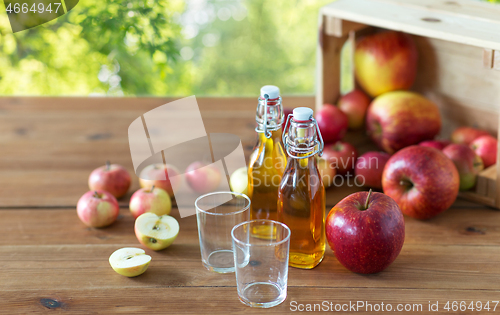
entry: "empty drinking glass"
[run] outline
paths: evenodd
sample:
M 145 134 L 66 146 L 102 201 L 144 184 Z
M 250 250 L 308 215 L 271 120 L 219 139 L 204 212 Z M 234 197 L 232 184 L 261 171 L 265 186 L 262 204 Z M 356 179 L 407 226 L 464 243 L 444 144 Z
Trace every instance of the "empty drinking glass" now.
M 257 307 L 266 308 L 275 306 L 281 303 L 286 299 L 287 291 L 289 247 L 290 230 L 285 224 L 270 220 L 255 220 L 237 224 L 231 232 L 233 240 L 233 246 L 238 296 L 243 303 L 253 307 Z M 256 230 L 263 231 L 267 231 L 268 235 L 263 237 L 262 233 L 256 234 L 252 232 Z
M 234 272 L 234 258 L 231 241 L 231 231 L 234 226 L 250 219 L 250 200 L 246 195 L 233 192 L 214 192 L 199 197 L 195 202 L 202 262 L 208 270 L 220 273 Z

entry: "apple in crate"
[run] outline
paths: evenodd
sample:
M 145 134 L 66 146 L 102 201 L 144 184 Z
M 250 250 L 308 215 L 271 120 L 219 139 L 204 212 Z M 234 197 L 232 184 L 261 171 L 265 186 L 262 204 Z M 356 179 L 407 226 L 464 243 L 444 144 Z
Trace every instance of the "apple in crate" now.
M 451 144 L 442 150 L 442 151 L 446 156 L 452 160 L 456 167 L 458 171 L 460 179 L 460 185 L 459 189 L 463 191 L 468 190 L 475 186 L 477 176 L 484 167 L 482 160 L 471 148 L 464 144 Z
M 105 166 L 102 166 L 94 170 L 90 175 L 88 181 L 89 188 L 93 191 L 98 190 L 104 190 L 112 194 L 114 197 L 119 198 L 126 194 L 131 184 L 131 178 L 129 173 L 123 166 L 116 164 L 111 164 L 108 160 Z
M 340 141 L 335 142 L 337 143 L 329 144 L 325 144 L 322 157 L 330 163 L 330 166 L 336 169 L 337 173 L 344 175 L 353 170 L 355 165 L 358 154 L 356 149 L 351 143 Z
M 109 262 L 112 268 L 119 274 L 128 277 L 135 277 L 140 275 L 144 273 L 148 268 L 151 260 L 151 256 L 145 254 L 145 250 L 138 248 L 127 247 L 116 250 L 109 258 Z
M 185 173 L 186 181 L 188 185 L 191 189 L 197 193 L 201 194 L 205 194 L 216 190 L 220 183 L 222 178 L 221 173 L 216 167 L 199 162 L 194 162 L 188 166 Z
M 451 142 L 446 140 L 425 140 L 427 141 L 420 142 L 419 145 L 421 146 L 425 146 L 435 148 L 439 150 L 442 150 L 447 146 L 451 144 Z
M 452 161 L 440 151 L 434 148 L 415 145 L 403 149 L 394 154 L 389 160 L 385 166 L 382 178 L 383 192 L 396 201 L 404 214 L 417 219 L 429 219 L 448 209 L 456 199 L 458 194 L 460 181 L 458 172 Z
M 347 115 L 348 119 L 348 128 L 352 130 L 356 130 L 361 128 L 364 124 L 366 112 L 370 103 L 370 99 L 363 91 L 356 89 L 340 97 L 338 104 L 338 108 Z
M 371 191 L 369 192 L 357 192 L 344 198 L 332 208 L 326 219 L 326 238 L 338 261 L 349 270 L 357 273 L 368 274 L 377 273 L 386 269 L 398 256 L 402 248 L 405 237 L 405 227 L 403 215 L 396 202 L 386 195 Z
M 129 208 L 132 214 L 135 218 L 139 217 L 142 213 L 150 212 L 154 213 L 158 215 L 166 215 L 170 214 L 171 210 L 171 200 L 169 196 L 166 191 L 160 188 L 154 186 L 150 188 L 142 188 L 136 191 L 132 196 L 130 200 Z
M 348 116 L 337 107 L 329 104 L 325 104 L 316 114 L 316 119 L 324 142 L 326 143 L 335 142 L 342 139 L 345 135 L 348 128 Z
M 364 181 L 364 186 L 369 187 L 382 189 L 382 174 L 385 166 L 390 157 L 389 153 L 382 152 L 370 151 L 362 155 L 357 159 L 355 169 L 355 175 L 357 179 L 361 177 Z
M 481 136 L 491 135 L 487 132 L 487 131 L 475 128 L 464 126 L 465 127 L 460 127 L 454 130 L 451 136 L 451 139 L 453 143 L 470 145 L 473 141 Z
M 107 191 L 98 190 L 96 191 L 88 191 L 80 198 L 77 204 L 77 214 L 81 221 L 90 227 L 97 227 L 95 228 L 105 227 L 115 222 L 119 214 L 119 206 L 115 197 Z
M 471 142 L 470 146 L 478 156 L 480 156 L 483 162 L 485 168 L 495 164 L 497 159 L 497 150 L 498 146 L 497 139 L 490 135 L 482 136 L 477 138 Z
M 156 251 L 164 249 L 170 246 L 176 238 L 179 232 L 179 225 L 176 219 L 168 215 L 159 216 L 153 213 L 148 212 L 141 215 L 136 219 L 134 229 L 136 236 L 141 244 L 148 248 Z
M 236 170 L 231 174 L 230 179 L 230 187 L 233 192 L 235 192 L 243 194 L 248 195 L 248 171 L 247 167 L 243 167 Z
M 419 143 L 425 140 L 431 140 L 439 133 L 441 126 L 441 118 L 438 108 L 434 103 L 417 93 L 405 91 L 395 91 L 386 93 L 376 98 L 371 104 L 368 110 L 366 125 L 368 134 L 377 145 L 382 149 L 391 154 L 405 147 Z
M 409 89 L 413 84 L 417 71 L 417 63 L 418 55 L 415 43 L 409 35 L 403 33 L 391 31 L 387 31 L 367 36 L 363 38 L 357 43 L 354 56 L 355 72 L 356 79 L 362 88 L 371 96 L 375 97 L 390 91 Z
M 168 193 L 170 197 L 174 197 L 173 191 L 181 184 L 181 177 L 177 177 L 180 173 L 178 169 L 174 166 L 169 164 L 156 163 L 145 167 L 141 172 L 139 176 L 139 182 L 141 187 L 150 189 L 153 185 L 164 190 Z
M 322 157 L 318 157 L 317 160 L 317 167 L 321 175 L 323 184 L 325 188 L 331 187 L 334 183 L 334 181 L 336 173 L 336 169 Z

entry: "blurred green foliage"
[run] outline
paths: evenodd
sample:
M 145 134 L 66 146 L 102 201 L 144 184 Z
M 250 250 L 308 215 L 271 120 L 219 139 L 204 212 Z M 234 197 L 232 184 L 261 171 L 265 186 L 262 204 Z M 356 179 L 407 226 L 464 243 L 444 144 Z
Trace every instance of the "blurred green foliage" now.
M 80 2 L 74 9 L 58 19 L 32 29 L 12 34 L 6 14 L 0 14 L 0 94 L 35 95 L 87 95 L 91 94 L 126 95 L 255 95 L 263 84 L 277 84 L 285 94 L 312 94 L 314 90 L 314 71 L 317 34 L 317 19 L 319 7 L 332 0 L 285 0 L 273 1 L 255 0 L 243 2 L 224 0 L 187 1 L 147 0 L 112 0 L 106 1 L 86 0 Z M 211 13 L 211 18 L 189 24 L 183 23 L 205 12 Z M 182 36 L 183 28 L 189 29 L 193 24 L 197 28 L 194 36 Z M 183 47 L 185 53 L 181 59 L 178 53 Z M 188 10 L 190 5 L 197 10 Z M 0 10 L 6 10 L 0 4 Z
M 12 34 L 6 13 L 0 15 L 0 94 L 7 95 L 184 95 L 214 95 L 255 96 L 263 84 L 277 84 L 284 94 L 314 94 L 318 9 L 333 0 L 137 0 L 81 0 L 75 8 L 62 17 L 32 29 Z M 4 5 L 0 3 L 0 10 L 5 11 Z
M 106 1 L 86 0 L 80 2 L 75 8 L 62 17 L 40 26 L 13 34 L 6 14 L 0 15 L 0 94 L 66 95 L 71 94 L 88 95 L 92 93 L 103 94 L 163 94 L 167 91 L 165 79 L 172 70 L 171 66 L 178 57 L 177 41 L 180 36 L 180 26 L 172 21 L 172 15 L 176 12 L 181 12 L 183 8 L 183 1 L 156 1 L 112 0 Z

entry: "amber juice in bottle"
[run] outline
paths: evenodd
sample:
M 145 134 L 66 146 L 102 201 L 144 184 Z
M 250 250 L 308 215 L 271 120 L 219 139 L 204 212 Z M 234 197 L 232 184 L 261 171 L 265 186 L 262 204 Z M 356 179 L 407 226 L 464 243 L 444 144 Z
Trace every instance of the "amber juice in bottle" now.
M 288 158 L 287 167 L 284 173 L 278 192 L 278 220 L 288 226 L 291 230 L 289 266 L 305 269 L 312 269 L 322 261 L 325 251 L 325 191 L 317 165 L 316 158 L 322 147 L 322 141 L 318 141 L 318 129 L 312 117 L 312 109 L 300 108 L 294 111 L 294 117 L 290 119 L 288 131 L 284 141 L 287 148 Z
M 278 190 L 287 161 L 282 142 L 282 135 L 283 111 L 281 99 L 279 96 L 279 89 L 274 86 L 264 86 L 261 90 L 256 116 L 258 137 L 257 142 L 251 155 L 248 170 L 248 176 L 249 180 L 248 193 L 251 203 L 250 215 L 252 220 L 259 219 L 264 219 L 277 220 L 277 202 Z M 269 234 L 268 231 L 253 231 L 254 234 L 262 234 L 262 238 Z

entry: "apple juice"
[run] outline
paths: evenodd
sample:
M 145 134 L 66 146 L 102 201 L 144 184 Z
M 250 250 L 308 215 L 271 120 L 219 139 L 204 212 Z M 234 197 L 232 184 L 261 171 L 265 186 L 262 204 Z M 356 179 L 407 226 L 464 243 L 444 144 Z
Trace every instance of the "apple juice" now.
M 287 163 L 285 154 L 282 143 L 282 136 L 283 110 L 282 103 L 278 88 L 274 86 L 264 86 L 261 90 L 256 116 L 258 139 L 253 152 L 250 157 L 248 172 L 249 183 L 248 188 L 248 194 L 251 201 L 250 212 L 251 220 L 260 219 L 264 219 L 277 220 L 277 203 L 278 189 Z M 253 235 L 269 235 L 269 231 L 262 231 L 254 230 Z
M 323 148 L 321 136 L 312 115 L 312 110 L 308 108 L 296 108 L 291 119 L 289 129 L 283 140 L 289 157 L 278 192 L 278 220 L 288 226 L 291 230 L 289 262 L 289 266 L 305 269 L 312 269 L 322 261 L 325 251 L 325 191 L 317 165 L 317 155 Z

